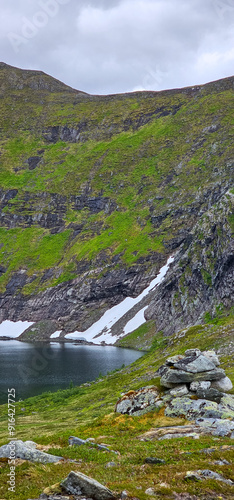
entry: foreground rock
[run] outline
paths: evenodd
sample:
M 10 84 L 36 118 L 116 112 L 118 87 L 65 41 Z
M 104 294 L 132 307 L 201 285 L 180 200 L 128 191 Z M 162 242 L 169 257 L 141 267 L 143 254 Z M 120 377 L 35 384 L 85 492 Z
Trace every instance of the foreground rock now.
M 218 481 L 220 481 L 228 485 L 234 485 L 233 481 L 229 479 L 225 479 L 222 475 L 213 471 L 206 469 L 205 470 L 189 471 L 186 473 L 185 480 L 190 481 L 200 481 L 206 479 L 214 479 Z
M 47 463 L 56 463 L 61 460 L 63 460 L 63 457 L 51 455 L 36 449 L 37 444 L 32 441 L 28 441 L 24 442 L 20 440 L 15 440 L 17 441 L 12 441 L 8 444 L 0 447 L 0 458 L 9 458 L 13 455 L 17 458 L 34 462 L 38 462 L 46 464 Z
M 113 500 L 115 497 L 113 493 L 107 488 L 95 480 L 81 473 L 76 473 L 72 471 L 67 477 L 61 484 L 61 486 L 68 494 L 77 495 L 84 495 L 89 498 L 96 500 Z
M 178 426 L 164 427 L 154 428 L 138 437 L 142 441 L 157 440 L 161 440 L 175 438 L 190 437 L 194 439 L 198 439 L 202 435 L 209 435 L 234 438 L 234 423 L 229 420 L 216 419 L 206 419 L 200 418 L 194 423 L 196 424 Z

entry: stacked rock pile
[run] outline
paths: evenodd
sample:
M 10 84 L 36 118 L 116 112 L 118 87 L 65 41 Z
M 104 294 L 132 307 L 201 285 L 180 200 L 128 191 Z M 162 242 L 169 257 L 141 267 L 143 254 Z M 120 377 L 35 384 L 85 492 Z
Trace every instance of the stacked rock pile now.
M 185 355 L 177 355 L 167 359 L 165 364 L 158 369 L 157 374 L 161 376 L 160 383 L 164 391 L 163 395 L 155 386 L 144 387 L 136 391 L 130 391 L 122 396 L 116 404 L 116 412 L 137 416 L 165 407 L 164 414 L 169 417 L 183 417 L 194 422 L 196 429 L 192 430 L 186 426 L 178 427 L 179 436 L 207 433 L 220 436 L 228 436 L 234 438 L 234 396 L 226 393 L 232 389 L 232 382 L 226 375 L 224 370 L 220 368 L 220 363 L 215 351 L 206 351 L 202 352 L 198 349 L 186 350 Z M 167 434 L 173 437 L 175 429 L 169 428 Z M 159 435 L 154 434 L 154 438 L 161 439 L 166 437 Z
M 166 363 L 157 371 L 161 378 L 160 382 L 162 386 L 171 389 L 170 394 L 175 397 L 184 396 L 190 394 L 195 395 L 199 398 L 217 402 L 220 403 L 224 392 L 232 389 L 232 381 L 225 375 L 225 371 L 219 367 L 220 363 L 215 351 L 206 351 L 202 352 L 198 349 L 190 349 L 185 352 L 185 355 L 177 355 L 167 359 Z

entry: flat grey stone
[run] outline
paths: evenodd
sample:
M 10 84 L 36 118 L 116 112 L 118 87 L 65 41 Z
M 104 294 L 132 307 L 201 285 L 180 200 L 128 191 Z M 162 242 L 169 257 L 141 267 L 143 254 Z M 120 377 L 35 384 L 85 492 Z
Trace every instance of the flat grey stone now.
M 15 440 L 17 441 L 12 441 L 8 444 L 0 447 L 0 458 L 10 458 L 10 454 L 14 451 L 15 457 L 20 459 L 27 460 L 34 462 L 38 462 L 46 464 L 47 463 L 56 463 L 64 458 L 63 457 L 51 455 L 36 449 L 35 448 L 36 443 L 30 442 L 29 446 L 26 445 L 27 441 L 25 443 L 20 440 Z
M 213 370 L 216 368 L 215 364 L 208 358 L 204 356 L 202 354 L 198 356 L 194 358 L 195 357 L 189 357 L 175 363 L 174 366 L 175 368 L 189 372 L 195 373 L 206 372 Z
M 70 446 L 80 446 L 88 443 L 87 442 L 87 441 L 80 438 L 78 438 L 74 436 L 70 436 L 68 440 Z
M 75 473 L 76 472 L 71 471 L 65 480 L 61 482 L 61 486 L 67 493 L 75 495 L 84 495 L 95 500 L 111 500 L 115 498 L 115 495 L 107 488 L 101 484 L 97 481 L 79 472 Z
M 188 372 L 184 370 L 175 369 L 167 368 L 166 372 L 165 372 L 160 381 L 161 385 L 165 387 L 172 388 L 176 385 L 183 383 L 190 383 L 194 381 L 204 381 L 219 380 L 225 377 L 225 371 L 219 368 L 216 368 L 210 371 L 197 373 Z
M 233 385 L 229 377 L 225 377 L 217 381 L 213 381 L 210 386 L 220 391 L 225 392 L 230 391 L 233 387 Z
M 210 470 L 206 469 L 204 470 L 199 470 L 197 471 L 199 475 L 201 475 L 202 478 L 208 478 L 215 479 L 219 481 L 226 483 L 224 484 L 232 485 L 234 484 L 232 480 L 226 479 L 222 476 L 222 475 Z
M 173 389 L 170 390 L 170 394 L 174 397 L 179 397 L 187 395 L 189 392 L 186 385 L 184 384 L 180 385 L 179 385 Z

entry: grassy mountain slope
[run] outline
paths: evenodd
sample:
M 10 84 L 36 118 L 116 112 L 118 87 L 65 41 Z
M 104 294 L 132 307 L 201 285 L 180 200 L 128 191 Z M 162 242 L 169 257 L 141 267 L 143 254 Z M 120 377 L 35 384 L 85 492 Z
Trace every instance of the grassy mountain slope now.
M 137 295 L 155 275 L 168 256 L 182 246 L 190 246 L 192 230 L 201 218 L 231 187 L 233 179 L 233 77 L 203 86 L 162 92 L 145 92 L 108 96 L 92 96 L 74 90 L 40 72 L 25 71 L 0 64 L 0 114 L 1 118 L 0 161 L 0 300 L 1 308 L 0 319 L 61 319 L 60 327 L 64 329 L 69 316 L 73 329 L 86 327 L 106 309 L 130 294 Z M 66 294 L 72 286 L 74 290 L 73 303 Z M 227 223 L 233 226 L 231 211 Z M 49 307 L 53 300 L 54 308 Z

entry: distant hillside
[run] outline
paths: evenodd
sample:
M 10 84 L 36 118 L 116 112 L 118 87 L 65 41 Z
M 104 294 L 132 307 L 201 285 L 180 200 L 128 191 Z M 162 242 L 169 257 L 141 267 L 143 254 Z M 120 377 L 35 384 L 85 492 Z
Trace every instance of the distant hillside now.
M 233 102 L 234 76 L 202 86 L 158 92 L 138 92 L 127 94 L 104 96 L 93 96 L 72 89 L 42 72 L 22 70 L 0 63 L 0 269 L 0 320 L 53 321 L 54 329 L 62 329 L 64 334 L 76 330 L 84 331 L 108 309 L 128 296 L 136 296 L 149 284 L 170 255 L 175 254 L 175 260 L 165 283 L 159 286 L 145 314 L 147 319 L 156 321 L 156 330 L 169 334 L 187 326 L 229 311 L 233 304 L 234 249 L 233 242 L 234 225 L 233 202 Z

